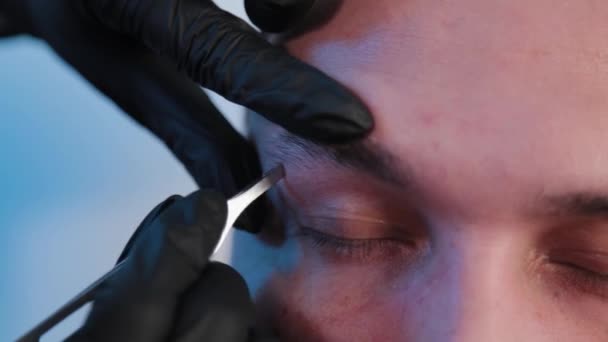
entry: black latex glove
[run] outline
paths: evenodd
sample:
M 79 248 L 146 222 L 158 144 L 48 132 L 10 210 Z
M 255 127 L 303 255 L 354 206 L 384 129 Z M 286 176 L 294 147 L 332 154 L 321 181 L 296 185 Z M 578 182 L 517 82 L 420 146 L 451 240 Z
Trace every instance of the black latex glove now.
M 251 21 L 263 31 L 266 32 L 277 33 L 286 31 L 293 27 L 299 20 L 302 20 L 315 4 L 317 2 L 326 2 L 329 0 L 244 0 L 245 9 Z
M 186 197 L 173 196 L 159 205 L 144 219 L 122 253 L 120 260 L 126 260 L 121 269 L 96 292 L 93 308 L 84 325 L 66 341 L 71 342 L 164 342 L 168 341 L 191 342 L 241 342 L 262 341 L 261 337 L 255 337 L 252 329 L 254 324 L 254 308 L 244 281 L 230 266 L 213 262 L 209 264 L 208 259 L 219 237 L 227 215 L 226 199 L 220 193 L 212 191 L 198 191 Z
M 280 48 L 271 46 L 243 21 L 221 10 L 207 0 L 3 0 L 0 4 L 0 28 L 5 34 L 23 31 L 44 39 L 58 54 L 135 119 L 161 138 L 188 170 L 201 188 L 214 188 L 229 196 L 259 176 L 258 163 L 251 146 L 236 133 L 195 83 L 187 77 L 208 88 L 263 115 L 296 134 L 323 142 L 341 143 L 363 136 L 372 126 L 371 117 L 362 103 L 349 91 L 317 70 L 293 58 Z M 263 25 L 288 12 L 306 1 L 302 0 L 259 1 L 267 10 L 254 21 Z M 255 229 L 256 222 L 241 222 L 244 228 Z

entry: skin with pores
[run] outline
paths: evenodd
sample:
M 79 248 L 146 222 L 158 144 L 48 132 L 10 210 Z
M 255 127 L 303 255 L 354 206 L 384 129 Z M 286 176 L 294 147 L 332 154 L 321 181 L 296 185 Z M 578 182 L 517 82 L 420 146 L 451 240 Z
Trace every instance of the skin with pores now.
M 608 341 L 608 138 L 608 44 L 608 4 L 600 1 L 500 0 L 430 1 L 348 0 L 326 26 L 287 43 L 290 52 L 348 86 L 366 102 L 374 114 L 376 128 L 364 142 L 349 146 L 319 147 L 288 135 L 285 131 L 257 117 L 252 119 L 252 134 L 266 170 L 279 162 L 286 166 L 287 177 L 271 196 L 280 224 L 271 225 L 256 239 L 239 232 L 234 243 L 234 266 L 245 276 L 256 298 L 264 322 L 287 341 Z

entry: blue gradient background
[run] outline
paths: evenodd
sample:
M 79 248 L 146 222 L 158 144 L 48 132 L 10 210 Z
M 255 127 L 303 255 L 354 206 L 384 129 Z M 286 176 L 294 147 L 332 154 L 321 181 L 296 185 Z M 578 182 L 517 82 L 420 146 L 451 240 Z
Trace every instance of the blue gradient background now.
M 195 189 L 195 185 L 182 167 L 159 141 L 135 123 L 54 55 L 44 43 L 30 38 L 22 37 L 0 41 L 0 275 L 0 342 L 13 340 L 46 316 L 111 267 L 131 233 L 152 207 L 173 193 L 186 194 Z M 84 315 L 80 312 L 47 335 L 43 341 L 56 341 L 62 339 L 80 323 Z M 230 10 L 242 16 L 241 1 L 226 1 Z M 237 107 L 221 102 L 222 110 L 235 114 L 239 111 Z M 242 118 L 233 116 L 240 126 Z

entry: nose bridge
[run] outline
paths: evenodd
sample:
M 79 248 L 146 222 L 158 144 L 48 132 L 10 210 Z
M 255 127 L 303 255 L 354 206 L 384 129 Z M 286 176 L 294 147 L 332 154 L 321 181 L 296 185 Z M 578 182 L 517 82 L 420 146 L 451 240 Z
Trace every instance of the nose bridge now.
M 500 341 L 501 336 L 513 336 L 511 333 L 504 335 L 505 323 L 513 320 L 511 308 L 521 299 L 514 298 L 518 290 L 517 258 L 513 256 L 517 249 L 512 246 L 515 242 L 510 236 L 487 230 L 480 233 L 478 229 L 459 230 L 437 242 L 428 266 L 429 277 L 440 280 L 434 282 L 428 300 L 432 309 L 428 316 L 438 325 L 423 333 L 428 341 L 454 342 L 459 341 Z

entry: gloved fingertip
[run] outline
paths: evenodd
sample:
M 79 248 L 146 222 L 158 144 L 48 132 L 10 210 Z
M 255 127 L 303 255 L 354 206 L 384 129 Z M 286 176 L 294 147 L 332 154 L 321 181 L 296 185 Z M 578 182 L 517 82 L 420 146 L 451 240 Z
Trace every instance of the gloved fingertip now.
M 258 229 L 252 222 L 252 220 L 249 215 L 248 216 L 245 212 L 239 216 L 234 225 L 234 228 L 252 233 L 257 233 Z
M 264 32 L 277 33 L 285 31 L 296 21 L 308 12 L 315 2 L 315 0 L 245 0 L 245 9 L 248 16 L 252 22 Z
M 255 200 L 239 217 L 235 223 L 235 228 L 255 234 L 259 233 L 262 229 L 263 224 L 267 216 L 269 205 L 268 201 L 265 195 Z
M 352 91 L 322 72 L 289 56 L 284 59 L 282 67 L 290 77 L 286 77 L 280 80 L 283 87 L 272 90 L 254 99 L 245 101 L 246 105 L 254 111 L 291 132 L 299 136 L 321 143 L 337 144 L 351 142 L 362 138 L 373 130 L 374 124 L 372 115 L 366 104 Z
M 334 110 L 323 111 L 324 108 L 311 108 L 309 112 L 299 115 L 292 116 L 290 121 L 275 119 L 273 121 L 278 122 L 289 131 L 297 135 L 320 143 L 331 144 L 338 144 L 351 142 L 365 137 L 374 128 L 374 122 L 371 114 L 363 105 L 359 105 L 351 99 L 345 100 L 339 100 L 337 101 L 330 99 L 324 103 L 333 103 L 337 104 L 332 108 L 329 104 L 327 107 Z
M 117 264 L 126 259 L 138 237 L 140 236 L 145 228 L 151 226 L 152 221 L 156 220 L 159 215 L 173 204 L 173 203 L 182 198 L 182 196 L 176 195 L 172 195 L 152 209 L 139 225 L 131 236 L 120 255 L 117 261 Z
M 346 143 L 363 138 L 373 129 L 373 122 L 370 115 L 359 114 L 355 114 L 353 119 L 353 112 L 347 117 L 334 114 L 328 115 L 321 114 L 310 118 L 310 121 L 303 125 L 292 127 L 291 131 L 296 134 L 314 141 L 327 144 L 335 144 Z

